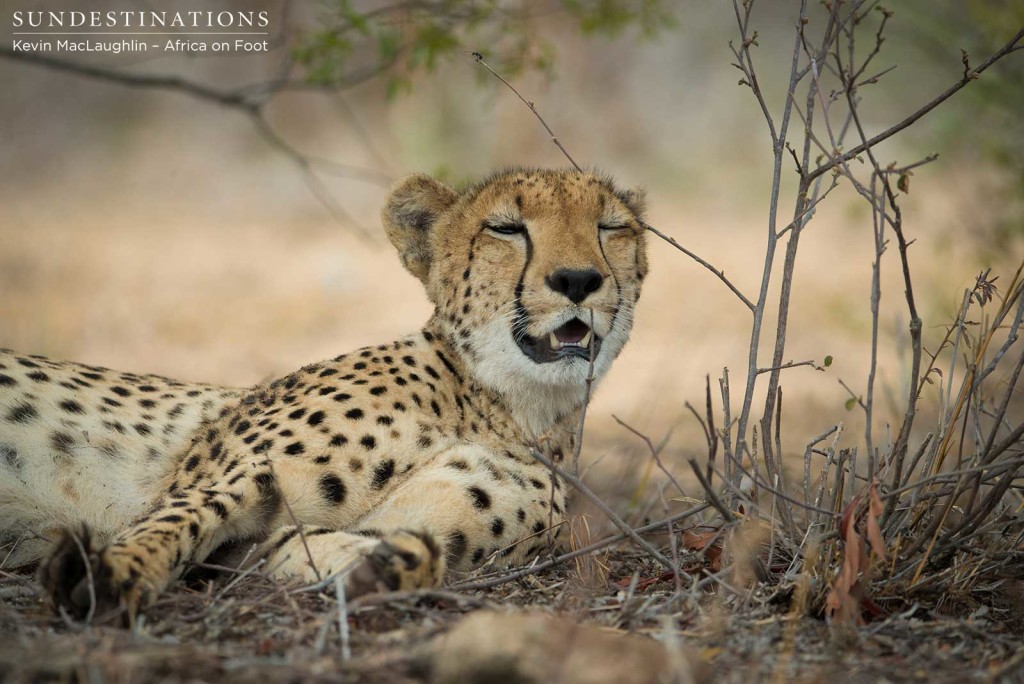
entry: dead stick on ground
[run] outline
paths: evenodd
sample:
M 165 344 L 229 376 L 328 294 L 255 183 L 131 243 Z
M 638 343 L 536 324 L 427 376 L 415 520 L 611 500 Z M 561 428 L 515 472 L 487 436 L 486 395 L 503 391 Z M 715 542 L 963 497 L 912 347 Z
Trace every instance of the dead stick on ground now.
M 711 486 L 708 480 L 701 471 L 695 460 L 691 459 L 688 461 L 705 491 L 710 504 L 720 513 L 727 522 L 733 522 L 736 520 L 735 516 L 721 501 Z

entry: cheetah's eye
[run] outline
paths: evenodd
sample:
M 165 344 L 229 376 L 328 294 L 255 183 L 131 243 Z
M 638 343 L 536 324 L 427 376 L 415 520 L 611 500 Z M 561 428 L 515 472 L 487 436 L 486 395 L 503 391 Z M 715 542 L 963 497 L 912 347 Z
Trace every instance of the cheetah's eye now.
M 598 226 L 599 231 L 606 232 L 610 232 L 623 230 L 629 227 L 628 224 L 618 224 L 620 223 L 611 224 L 599 223 Z
M 526 233 L 526 227 L 524 223 L 518 221 L 502 222 L 495 222 L 485 221 L 483 227 L 488 231 L 502 235 L 514 235 Z

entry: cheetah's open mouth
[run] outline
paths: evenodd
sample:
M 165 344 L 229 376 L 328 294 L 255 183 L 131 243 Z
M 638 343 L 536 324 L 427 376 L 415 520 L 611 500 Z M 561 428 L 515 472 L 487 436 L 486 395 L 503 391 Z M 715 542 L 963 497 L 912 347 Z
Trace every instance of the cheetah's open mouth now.
M 517 343 L 523 353 L 537 363 L 545 363 L 567 358 L 581 358 L 589 361 L 592 354 L 595 359 L 599 352 L 602 341 L 587 324 L 577 318 L 573 319 L 555 329 L 543 337 L 534 337 L 525 334 L 518 338 Z

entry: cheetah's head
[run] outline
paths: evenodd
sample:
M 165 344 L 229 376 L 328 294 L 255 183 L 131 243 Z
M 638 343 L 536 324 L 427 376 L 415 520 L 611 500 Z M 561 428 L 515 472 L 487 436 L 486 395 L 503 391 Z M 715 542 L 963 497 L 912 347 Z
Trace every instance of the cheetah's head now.
M 582 403 L 591 361 L 595 380 L 601 379 L 627 340 L 647 263 L 642 218 L 643 192 L 617 190 L 607 177 L 578 171 L 513 170 L 498 173 L 460 193 L 427 175 L 414 175 L 398 183 L 383 211 L 383 223 L 406 268 L 423 282 L 436 310 L 435 321 L 471 367 L 477 380 L 504 395 L 515 405 L 552 404 L 546 413 L 563 415 Z

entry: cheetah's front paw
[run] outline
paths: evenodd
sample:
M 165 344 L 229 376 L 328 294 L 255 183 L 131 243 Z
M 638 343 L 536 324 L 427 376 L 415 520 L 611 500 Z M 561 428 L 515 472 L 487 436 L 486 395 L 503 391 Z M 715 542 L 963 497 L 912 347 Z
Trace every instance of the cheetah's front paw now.
M 76 619 L 84 619 L 91 616 L 98 622 L 120 621 L 129 626 L 137 613 L 155 597 L 159 590 L 152 578 L 146 578 L 136 566 L 138 561 L 123 548 L 115 544 L 96 550 L 88 528 L 84 527 L 77 535 L 67 530 L 55 546 L 52 554 L 40 567 L 40 578 L 54 612 L 63 612 Z
M 351 599 L 371 592 L 392 591 L 407 591 L 438 586 L 442 583 L 446 567 L 444 557 L 434 539 L 427 533 L 404 530 L 387 535 L 372 550 L 352 571 L 346 578 L 346 598 Z

